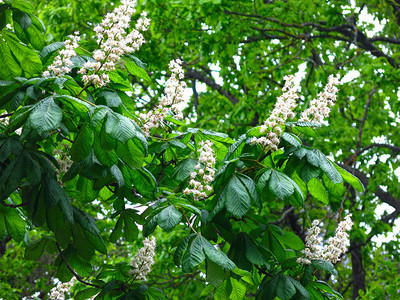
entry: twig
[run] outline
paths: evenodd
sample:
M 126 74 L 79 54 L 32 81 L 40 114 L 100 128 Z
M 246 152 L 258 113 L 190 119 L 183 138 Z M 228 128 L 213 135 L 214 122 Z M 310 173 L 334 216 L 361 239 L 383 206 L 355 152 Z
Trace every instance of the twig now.
M 76 273 L 71 266 L 64 255 L 58 243 L 56 241 L 56 245 L 60 255 L 63 260 L 65 264 L 69 270 L 74 276 L 78 281 L 86 285 L 98 288 L 103 288 L 99 285 L 93 284 L 84 280 L 83 279 L 83 278 Z

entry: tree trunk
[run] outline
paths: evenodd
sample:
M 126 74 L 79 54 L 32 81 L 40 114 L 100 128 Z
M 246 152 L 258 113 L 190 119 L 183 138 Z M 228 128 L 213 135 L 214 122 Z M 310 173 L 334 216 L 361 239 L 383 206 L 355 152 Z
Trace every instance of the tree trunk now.
M 363 267 L 362 260 L 362 258 L 361 247 L 355 247 L 351 252 L 352 267 L 353 281 L 353 295 L 352 300 L 356 299 L 359 295 L 359 291 L 361 290 L 365 291 L 365 271 Z M 355 246 L 356 242 L 352 240 L 350 244 Z

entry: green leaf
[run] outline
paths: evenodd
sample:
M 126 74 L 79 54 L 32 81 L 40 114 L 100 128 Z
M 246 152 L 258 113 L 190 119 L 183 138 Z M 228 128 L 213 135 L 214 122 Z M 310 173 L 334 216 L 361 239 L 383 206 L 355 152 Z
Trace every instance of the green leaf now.
M 281 242 L 282 242 L 291 249 L 298 251 L 303 250 L 305 247 L 304 243 L 295 233 L 291 232 L 285 231 L 283 236 L 280 236 L 278 237 Z
M 241 180 L 239 180 L 240 175 L 236 174 L 233 175 L 228 184 L 225 191 L 221 196 L 226 207 L 228 211 L 238 218 L 240 218 L 247 213 L 251 206 L 251 202 L 252 198 L 248 192 L 246 187 Z
M 47 238 L 44 238 L 37 240 L 30 244 L 25 250 L 25 259 L 30 260 L 35 260 L 42 256 L 43 253 L 46 245 L 47 243 Z
M 117 107 L 121 106 L 122 102 L 121 98 L 119 96 L 115 91 L 107 89 L 108 90 L 103 90 L 98 93 L 97 94 L 98 100 L 103 101 L 109 107 Z
M 205 257 L 205 255 L 202 248 L 203 246 L 201 239 L 202 237 L 199 235 L 195 235 L 193 239 L 190 242 L 182 258 L 182 268 L 183 272 L 190 273 L 193 271 L 194 267 L 195 267 L 204 261 Z
M 327 261 L 321 260 L 313 260 L 312 262 L 312 266 L 317 269 L 326 271 L 331 274 L 337 276 L 338 274 L 333 264 Z
M 43 66 L 44 67 L 46 67 L 51 64 L 54 57 L 58 54 L 58 50 L 65 46 L 63 42 L 56 42 L 54 43 L 53 43 L 44 47 L 39 54 L 40 59 L 42 60 Z
M 32 110 L 31 114 L 29 116 L 28 121 L 32 129 L 38 132 L 39 135 L 43 135 L 49 131 L 57 128 L 61 124 L 62 116 L 62 111 L 58 105 L 54 101 L 53 97 L 49 97 L 42 100 L 36 104 Z
M 245 146 L 245 142 L 247 138 L 247 136 L 245 135 L 241 135 L 236 142 L 233 143 L 229 149 L 228 152 L 225 157 L 224 160 L 225 161 L 231 160 L 238 157 L 241 153 L 244 146 Z
M 179 181 L 183 181 L 187 179 L 193 171 L 197 162 L 195 159 L 191 158 L 187 158 L 179 163 L 176 167 L 172 177 L 174 177 Z
M 276 283 L 276 293 L 279 298 L 283 300 L 290 299 L 296 294 L 296 289 L 292 282 L 289 278 L 289 276 L 283 275 L 278 275 L 277 277 L 278 279 Z
M 230 296 L 232 292 L 232 288 L 231 281 L 229 280 L 225 280 L 214 292 L 214 300 L 224 300 L 229 299 Z
M 137 226 L 133 219 L 130 217 L 125 213 L 123 214 L 124 218 L 124 235 L 126 239 L 128 242 L 132 242 L 137 239 L 137 238 L 139 231 Z
M 125 182 L 124 181 L 123 175 L 120 169 L 115 165 L 113 165 L 110 169 L 110 171 L 112 175 L 115 179 L 116 180 L 119 187 L 120 187 L 124 186 Z
M 245 255 L 248 260 L 253 264 L 261 266 L 266 265 L 267 261 L 267 259 L 263 252 L 262 252 L 251 238 L 246 234 L 244 235 L 245 247 Z
M 215 288 L 216 287 L 211 284 L 207 285 L 201 292 L 200 297 L 203 297 L 209 295 Z
M 310 286 L 317 288 L 327 293 L 330 293 L 334 295 L 339 299 L 343 299 L 343 296 L 339 293 L 333 290 L 326 282 L 322 281 L 316 281 L 314 282 L 310 282 L 309 285 Z
M 164 208 L 158 216 L 158 224 L 163 230 L 168 231 L 172 230 L 174 227 L 178 225 L 181 220 L 182 216 L 182 213 L 178 211 L 175 207 L 175 206 L 171 205 L 171 206 Z
M 201 240 L 201 242 L 203 246 L 204 252 L 208 259 L 219 265 L 224 268 L 229 270 L 233 270 L 236 266 L 226 255 L 226 254 L 221 251 L 217 250 L 208 240 L 201 236 L 199 236 Z
M 350 184 L 352 186 L 358 191 L 360 192 L 364 192 L 364 187 L 360 180 L 356 177 L 342 168 L 335 164 L 334 165 L 335 167 L 346 182 Z
M 30 1 L 26 0 L 10 0 L 12 7 L 15 8 L 19 9 L 23 11 L 31 12 L 33 9 L 33 7 Z
M 110 135 L 113 138 L 121 142 L 122 143 L 126 143 L 129 139 L 135 138 L 139 140 L 143 147 L 146 154 L 147 150 L 147 142 L 142 132 L 138 126 L 131 120 L 119 114 L 107 110 L 107 117 L 106 121 L 105 126 L 106 133 Z
M 32 21 L 28 14 L 18 9 L 14 9 L 13 12 L 13 21 L 18 23 L 24 31 L 29 27 L 32 25 Z
M 208 259 L 206 259 L 206 278 L 207 282 L 211 284 L 213 286 L 213 290 L 216 287 L 220 286 L 226 277 L 226 275 L 224 269 L 220 266 L 212 261 Z
M 289 143 L 291 145 L 297 148 L 301 147 L 302 145 L 302 143 L 300 139 L 295 135 L 291 133 L 285 132 L 282 135 L 282 139 Z
M 310 296 L 307 290 L 296 280 L 289 276 L 285 277 L 292 283 L 304 298 L 309 299 L 310 299 Z
M 96 236 L 99 235 L 100 231 L 97 227 L 95 220 L 90 215 L 79 209 L 74 207 L 73 210 L 74 218 L 75 222 L 79 224 L 82 228 L 94 235 Z
M 5 218 L 4 214 L 0 211 L 0 237 L 6 236 L 4 235 L 7 234 L 6 229 Z
M 301 198 L 302 201 L 303 199 L 304 201 L 302 192 L 300 188 L 292 179 L 285 174 L 276 170 L 272 170 L 272 171 L 269 183 L 269 188 L 276 197 L 283 200 L 287 199 L 291 196 L 296 192 Z
M 15 241 L 20 242 L 24 239 L 25 233 L 25 222 L 19 214 L 17 210 L 14 208 L 9 208 L 3 207 L 2 210 L 4 214 L 6 228 L 8 232 Z
M 101 289 L 97 288 L 89 287 L 91 288 L 87 288 L 76 293 L 74 297 L 75 300 L 85 300 L 90 298 L 96 295 L 101 292 Z
M 312 196 L 316 198 L 318 200 L 327 205 L 329 204 L 329 200 L 327 191 L 326 191 L 324 186 L 321 181 L 317 178 L 312 178 L 312 179 L 308 181 L 307 186 L 308 190 Z
M 232 287 L 232 291 L 230 295 L 230 299 L 235 300 L 241 300 L 245 296 L 246 290 L 246 286 L 241 282 L 236 279 L 231 277 L 230 280 Z
M 135 62 L 125 59 L 125 66 L 128 71 L 128 72 L 137 77 L 143 79 L 147 82 L 151 82 L 151 79 L 145 70 L 136 64 Z
M 154 195 L 157 191 L 157 185 L 156 180 L 151 172 L 149 172 L 146 168 L 142 167 L 141 169 L 133 170 L 131 172 L 131 178 L 134 185 L 138 192 L 145 197 L 152 199 L 154 199 Z
M 122 235 L 122 229 L 124 220 L 125 219 L 121 216 L 118 220 L 110 236 L 110 242 L 115 243 Z
M 117 144 L 116 152 L 121 160 L 131 168 L 134 169 L 142 167 L 145 158 L 144 151 L 144 150 L 141 144 L 139 144 L 132 140 L 130 140 L 123 144 L 119 142 Z
M 180 266 L 183 254 L 187 249 L 190 238 L 195 234 L 191 234 L 182 239 L 174 253 L 174 262 L 176 266 Z
M 22 70 L 18 64 L 14 59 L 13 55 L 12 55 L 9 47 L 5 40 L 3 39 L 3 35 L 0 34 L 0 66 L 1 64 L 0 73 L 0 78 L 8 80 L 10 80 L 16 77 L 21 76 L 22 72 Z
M 76 113 L 78 114 L 85 119 L 87 118 L 88 114 L 92 111 L 94 106 L 78 98 L 68 95 L 54 95 L 54 98 L 57 98 L 75 114 Z
M 70 150 L 70 154 L 72 159 L 77 162 L 82 161 L 89 155 L 92 148 L 93 142 L 94 140 L 92 131 L 90 129 L 88 124 L 84 124 L 81 128 L 81 129 L 76 138 Z
M 32 76 L 41 72 L 42 66 L 41 60 L 35 51 L 21 44 L 17 37 L 12 33 L 8 32 L 3 35 L 13 55 L 17 59 L 23 70 Z

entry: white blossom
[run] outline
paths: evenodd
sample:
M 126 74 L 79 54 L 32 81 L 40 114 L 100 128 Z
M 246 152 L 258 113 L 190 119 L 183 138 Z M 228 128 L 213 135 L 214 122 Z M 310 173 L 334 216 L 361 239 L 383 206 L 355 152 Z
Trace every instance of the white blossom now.
M 212 191 L 211 185 L 214 180 L 215 176 L 215 171 L 214 166 L 216 161 L 212 147 L 213 144 L 208 140 L 199 142 L 201 147 L 199 150 L 199 164 L 196 165 L 195 171 L 191 172 L 189 184 L 192 188 L 185 188 L 182 193 L 189 195 L 193 195 L 194 199 L 198 200 L 202 197 L 206 197 L 208 192 Z
M 262 133 L 266 132 L 266 136 L 263 136 L 258 138 L 254 137 L 251 141 L 251 144 L 259 144 L 264 147 L 265 150 L 277 151 L 283 131 L 282 129 L 287 119 L 294 118 L 295 114 L 293 111 L 297 106 L 296 100 L 300 97 L 296 93 L 297 88 L 294 81 L 295 77 L 292 75 L 284 77 L 285 84 L 282 90 L 284 93 L 278 98 L 273 110 L 270 115 L 268 119 L 261 125 L 260 132 Z
M 310 101 L 310 105 L 306 110 L 301 113 L 299 121 L 320 123 L 323 119 L 328 117 L 330 112 L 330 107 L 334 106 L 337 96 L 338 89 L 337 86 L 339 83 L 339 78 L 332 75 L 330 75 L 328 80 L 328 84 L 325 86 L 324 91 L 318 94 L 318 97 Z
M 137 12 L 135 8 L 137 0 L 123 0 L 121 5 L 115 8 L 113 12 L 106 14 L 102 22 L 93 29 L 96 34 L 97 41 L 100 47 L 100 49 L 94 51 L 92 56 L 94 60 L 86 62 L 82 68 L 77 72 L 82 75 L 82 81 L 87 85 L 92 83 L 97 87 L 105 86 L 109 81 L 108 71 L 115 70 L 117 65 L 120 61 L 123 54 L 128 53 L 132 53 L 138 50 L 146 42 L 141 32 L 148 30 L 150 23 L 150 19 L 146 17 L 148 13 L 142 12 L 140 17 L 137 21 L 135 28 L 129 31 L 130 27 L 131 16 Z
M 156 244 L 156 240 L 154 236 L 150 240 L 147 236 L 143 242 L 144 246 L 140 249 L 132 259 L 130 264 L 134 268 L 129 272 L 134 276 L 134 280 L 143 281 L 147 281 L 147 275 L 151 272 L 151 268 L 155 261 L 154 262 Z
M 71 58 L 77 55 L 75 49 L 79 47 L 78 43 L 80 40 L 79 32 L 76 31 L 73 36 L 64 42 L 65 49 L 59 50 L 57 55 L 54 59 L 53 63 L 47 67 L 47 70 L 42 73 L 42 77 L 48 77 L 52 75 L 55 76 L 61 76 L 65 74 L 70 73 L 71 69 L 70 67 L 73 65 Z
M 171 77 L 167 80 L 165 89 L 164 93 L 161 97 L 159 105 L 154 109 L 145 114 L 141 114 L 140 117 L 143 122 L 143 131 L 149 137 L 151 128 L 157 128 L 163 124 L 165 118 L 170 114 L 174 115 L 175 118 L 179 119 L 183 119 L 182 113 L 179 107 L 181 103 L 188 100 L 185 95 L 184 91 L 186 87 L 186 82 L 179 80 L 184 78 L 184 72 L 182 66 L 182 62 L 179 58 L 174 60 L 170 61 L 169 66 L 171 73 Z
M 297 262 L 301 264 L 311 264 L 311 260 L 325 260 L 330 262 L 335 263 L 339 261 L 342 254 L 346 253 L 349 245 L 349 234 L 345 231 L 350 231 L 353 224 L 351 218 L 351 214 L 348 214 L 338 225 L 335 236 L 330 238 L 327 244 L 322 244 L 320 236 L 320 232 L 319 221 L 313 221 L 312 226 L 309 230 L 305 240 L 306 240 L 306 247 L 303 251 L 304 257 L 297 258 Z
M 73 278 L 68 282 L 64 283 L 60 282 L 54 287 L 51 290 L 48 299 L 53 300 L 62 300 L 66 299 L 65 296 L 65 294 L 67 294 L 75 283 L 75 278 Z

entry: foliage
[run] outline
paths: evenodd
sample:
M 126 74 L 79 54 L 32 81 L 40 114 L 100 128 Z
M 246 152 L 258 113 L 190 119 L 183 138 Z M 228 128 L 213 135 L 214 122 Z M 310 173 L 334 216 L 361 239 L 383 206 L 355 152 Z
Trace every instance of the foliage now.
M 372 228 L 373 235 L 390 230 L 388 224 L 399 214 L 398 183 L 392 172 L 397 168 L 397 139 L 397 88 L 398 74 L 395 45 L 385 54 L 381 45 L 385 39 L 372 40 L 363 33 L 369 25 L 360 24 L 357 36 L 350 28 L 364 8 L 380 19 L 379 11 L 390 11 L 384 30 L 386 36 L 396 35 L 395 6 L 373 2 L 346 9 L 341 0 L 330 4 L 307 1 L 149 1 L 137 5 L 138 12 L 149 10 L 153 22 L 147 35 L 148 43 L 134 56 L 124 56 L 117 70 L 109 73 L 111 83 L 101 88 L 84 84 L 78 71 L 96 48 L 89 19 L 97 24 L 112 7 L 109 2 L 95 1 L 91 4 L 61 0 L 29 2 L 17 0 L 6 0 L 0 6 L 0 119 L 9 118 L 9 124 L 0 124 L 0 239 L 11 238 L 26 245 L 25 259 L 35 260 L 46 254 L 57 255 L 55 277 L 66 283 L 74 276 L 81 282 L 74 286 L 75 299 L 84 299 L 97 295 L 96 299 L 161 299 L 165 297 L 180 299 L 186 295 L 219 299 L 256 297 L 260 299 L 343 299 L 336 290 L 350 291 L 340 283 L 328 281 L 331 273 L 345 283 L 350 281 L 349 263 L 336 266 L 320 260 L 304 266 L 295 262 L 304 248 L 305 229 L 314 218 L 328 220 L 328 237 L 346 211 L 354 212 L 356 227 L 352 234 L 352 246 L 370 242 L 361 221 Z M 312 123 L 291 122 L 286 124 L 278 152 L 269 152 L 250 142 L 259 133 L 254 127 L 267 118 L 281 90 L 283 76 L 296 72 L 299 64 L 306 61 L 307 77 L 303 84 L 302 109 L 314 98 L 330 73 L 346 74 L 352 70 L 359 70 L 359 76 L 341 87 L 338 106 L 326 127 L 318 128 Z M 156 106 L 161 96 L 168 62 L 178 56 L 184 60 L 185 76 L 193 91 L 193 98 L 184 111 L 186 118 L 184 123 L 169 116 L 161 127 L 152 130 L 150 138 L 144 135 L 140 115 Z M 199 202 L 184 193 L 196 165 L 201 141 L 212 141 L 217 161 L 213 192 Z M 86 34 L 73 60 L 72 73 L 60 77 L 42 77 L 42 73 L 53 61 L 65 38 L 76 30 Z M 156 263 L 147 283 L 132 280 L 129 261 L 140 247 L 142 239 L 149 235 L 158 237 Z M 396 212 L 375 222 L 376 197 L 394 207 Z M 387 153 L 393 153 L 389 163 L 372 165 L 370 160 Z M 374 283 L 363 297 L 376 294 L 383 279 L 374 277 Z M 42 237 L 29 240 L 29 231 L 34 228 L 42 230 Z M 220 85 L 212 78 L 216 67 L 223 81 Z M 199 82 L 207 85 L 206 91 L 198 93 Z M 376 143 L 374 137 L 386 137 L 385 143 Z M 373 250 L 364 250 L 363 257 L 369 258 Z M 35 15 L 40 16 L 48 28 L 45 34 L 45 27 Z

